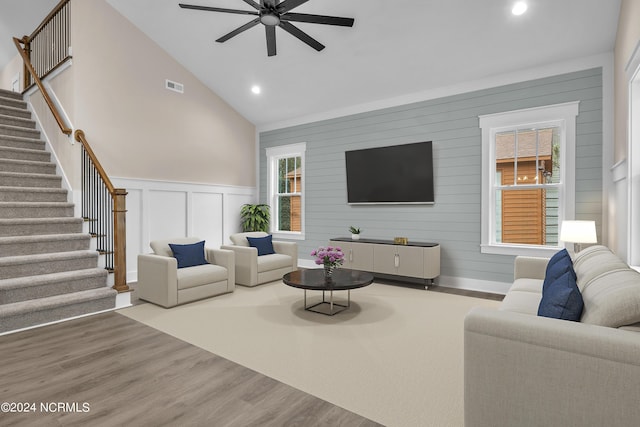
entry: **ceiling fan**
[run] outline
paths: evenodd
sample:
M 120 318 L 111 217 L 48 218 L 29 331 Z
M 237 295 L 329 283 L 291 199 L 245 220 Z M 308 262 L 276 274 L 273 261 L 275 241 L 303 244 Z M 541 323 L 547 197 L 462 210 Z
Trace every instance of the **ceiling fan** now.
M 276 55 L 276 48 L 275 27 L 279 27 L 318 51 L 326 47 L 290 22 L 299 22 L 341 26 L 352 27 L 355 19 L 349 18 L 289 12 L 309 0 L 285 0 L 281 2 L 277 0 L 262 0 L 258 3 L 252 0 L 242 0 L 255 9 L 250 11 L 185 4 L 179 3 L 180 8 L 206 11 L 221 12 L 238 14 L 253 15 L 258 17 L 216 40 L 221 43 L 261 23 L 265 26 L 268 57 Z

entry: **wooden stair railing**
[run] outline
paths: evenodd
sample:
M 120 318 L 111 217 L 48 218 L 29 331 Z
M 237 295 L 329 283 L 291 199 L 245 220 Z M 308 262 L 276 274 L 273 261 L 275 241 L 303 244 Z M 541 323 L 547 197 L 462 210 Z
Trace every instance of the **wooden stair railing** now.
M 31 64 L 40 78 L 43 79 L 70 57 L 70 42 L 71 38 L 70 29 L 70 0 L 61 0 L 43 20 L 39 26 L 28 36 L 25 35 L 22 39 L 24 45 L 24 49 L 30 59 Z M 27 68 L 25 63 L 23 79 L 24 89 L 30 88 L 36 82 L 31 79 L 32 75 Z
M 89 223 L 89 231 L 97 240 L 97 250 L 106 256 L 105 268 L 114 272 L 114 284 L 113 288 L 119 292 L 126 292 L 130 290 L 126 281 L 126 190 L 114 187 L 86 139 L 84 131 L 79 129 L 74 132 L 74 139 L 81 143 L 83 148 L 82 169 L 82 215 Z M 112 223 L 107 217 L 110 213 L 112 217 Z
M 21 43 L 25 43 L 26 36 L 21 40 L 14 37 L 13 38 L 14 43 L 23 60 L 26 69 L 31 75 L 35 83 L 40 90 L 45 101 L 52 113 L 62 132 L 67 135 L 71 135 L 72 131 L 64 122 L 61 115 L 52 101 L 48 93 L 44 87 L 41 80 L 38 76 L 25 50 L 21 47 Z
M 115 188 L 94 153 L 86 139 L 84 131 L 77 129 L 74 135 L 76 141 L 80 142 L 83 149 L 82 188 L 83 217 L 90 222 L 90 233 L 98 239 L 98 251 L 106 256 L 105 268 L 114 272 L 114 289 L 119 292 L 126 292 L 130 291 L 126 281 L 126 190 Z M 66 135 L 71 135 L 72 131 L 65 123 L 60 113 L 37 74 L 26 52 L 20 45 L 26 38 L 22 40 L 13 37 L 14 42 L 25 64 L 25 68 L 31 75 L 58 124 L 62 133 Z M 111 220 L 105 216 L 105 203 L 110 211 L 106 216 L 112 216 Z M 89 217 L 90 213 L 97 217 Z

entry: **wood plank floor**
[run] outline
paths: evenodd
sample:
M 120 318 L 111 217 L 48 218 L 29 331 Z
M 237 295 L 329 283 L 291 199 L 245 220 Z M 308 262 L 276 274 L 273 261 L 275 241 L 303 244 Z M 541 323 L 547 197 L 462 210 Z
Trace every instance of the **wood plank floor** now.
M 379 424 L 149 327 L 114 312 L 110 312 L 0 337 L 0 402 L 36 403 L 36 411 L 29 413 L 12 413 L 0 412 L 0 426 L 283 426 L 375 426 Z M 50 411 L 42 410 L 41 403 Z M 58 402 L 68 407 L 57 407 Z

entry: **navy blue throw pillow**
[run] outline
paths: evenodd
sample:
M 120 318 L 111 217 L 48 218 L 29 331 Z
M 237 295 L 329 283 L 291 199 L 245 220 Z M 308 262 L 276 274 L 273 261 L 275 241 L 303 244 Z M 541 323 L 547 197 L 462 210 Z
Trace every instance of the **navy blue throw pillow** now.
M 543 294 L 552 282 L 567 272 L 571 272 L 575 280 L 576 276 L 573 268 L 572 261 L 569 254 L 565 248 L 553 255 L 547 265 L 543 286 Z
M 273 254 L 275 253 L 273 246 L 272 239 L 272 234 L 264 237 L 247 237 L 250 246 L 256 248 L 258 252 L 258 256 Z
M 174 256 L 177 260 L 178 268 L 182 268 L 208 264 L 204 255 L 204 249 L 205 241 L 201 241 L 193 244 L 169 244 Z
M 583 299 L 577 285 L 574 272 L 568 271 L 553 281 L 543 293 L 538 312 L 538 316 L 574 321 L 580 320 L 584 305 Z

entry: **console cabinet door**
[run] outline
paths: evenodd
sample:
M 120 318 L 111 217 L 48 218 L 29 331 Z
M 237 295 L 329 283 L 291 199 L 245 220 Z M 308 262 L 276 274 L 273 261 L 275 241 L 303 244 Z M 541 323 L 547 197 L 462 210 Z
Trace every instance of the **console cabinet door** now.
M 374 244 L 336 241 L 330 241 L 330 245 L 336 247 L 336 246 L 341 248 L 345 256 L 343 266 L 345 268 L 371 272 L 373 271 L 373 259 L 374 257 L 373 252 Z
M 349 254 L 345 253 L 345 257 L 351 256 L 351 266 L 350 268 L 363 271 L 371 272 L 373 271 L 374 249 L 374 245 L 366 243 L 351 243 L 351 250 Z
M 374 258 L 374 272 L 379 273 L 397 275 L 398 254 L 394 245 L 376 245 L 373 250 Z
M 419 278 L 424 278 L 424 252 L 422 247 L 397 246 L 398 262 L 397 274 L 403 276 Z
M 352 247 L 352 243 L 339 241 L 330 241 L 329 246 L 340 247 L 345 255 L 344 260 L 342 267 L 345 268 L 352 269 L 352 261 L 353 257 L 352 254 L 353 250 Z

